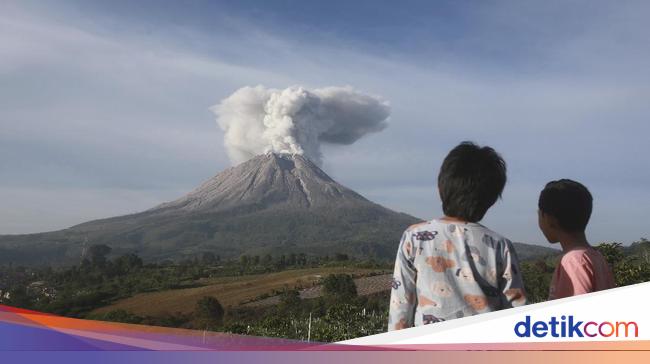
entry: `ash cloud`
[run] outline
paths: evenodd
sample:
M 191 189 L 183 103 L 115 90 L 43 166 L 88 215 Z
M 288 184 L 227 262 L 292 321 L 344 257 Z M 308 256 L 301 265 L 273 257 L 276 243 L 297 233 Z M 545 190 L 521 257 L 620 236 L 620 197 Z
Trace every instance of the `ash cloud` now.
M 362 93 L 350 87 L 329 87 L 310 90 L 299 86 L 294 86 L 281 90 L 257 86 L 255 87 L 243 87 L 210 109 L 217 115 L 217 123 L 225 132 L 224 143 L 231 161 L 235 164 L 243 162 L 257 155 L 269 152 L 295 154 L 303 155 L 320 165 L 322 161 L 321 143 L 345 145 L 350 145 L 366 135 L 383 130 L 387 125 L 390 109 L 388 102 L 378 97 Z

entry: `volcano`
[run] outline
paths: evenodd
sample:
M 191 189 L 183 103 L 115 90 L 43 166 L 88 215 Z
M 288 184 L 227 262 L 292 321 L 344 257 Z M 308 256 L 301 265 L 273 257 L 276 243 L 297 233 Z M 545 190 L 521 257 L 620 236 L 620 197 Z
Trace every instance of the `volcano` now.
M 420 220 L 409 215 L 393 211 L 370 201 L 335 181 L 308 159 L 300 155 L 267 153 L 225 170 L 213 177 L 185 196 L 139 213 L 87 222 L 64 230 L 34 234 L 0 236 L 0 263 L 65 265 L 79 263 L 84 247 L 93 244 L 106 244 L 112 248 L 113 254 L 136 253 L 147 261 L 174 260 L 195 257 L 204 252 L 211 252 L 225 258 L 246 254 L 253 255 L 299 253 L 311 255 L 325 255 L 339 252 L 355 256 L 393 259 L 400 235 L 407 226 Z
M 369 201 L 357 193 L 339 184 L 308 159 L 298 155 L 269 153 L 255 157 L 235 167 L 230 168 L 218 174 L 182 198 L 159 206 L 149 211 L 149 213 L 191 212 L 217 212 L 250 208 L 254 210 L 276 209 L 295 210 L 316 210 L 325 208 L 358 207 L 378 208 L 379 206 Z

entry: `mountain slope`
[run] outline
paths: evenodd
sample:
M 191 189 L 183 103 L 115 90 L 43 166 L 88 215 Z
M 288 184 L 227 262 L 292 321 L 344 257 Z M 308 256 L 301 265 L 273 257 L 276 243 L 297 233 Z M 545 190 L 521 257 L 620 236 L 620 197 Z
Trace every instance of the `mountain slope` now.
M 301 156 L 265 154 L 221 172 L 185 196 L 140 213 L 87 222 L 64 230 L 39 234 L 0 236 L 0 263 L 13 262 L 17 264 L 57 264 L 78 263 L 84 244 L 106 244 L 112 247 L 115 254 L 134 252 L 148 260 L 177 259 L 194 256 L 205 251 L 211 251 L 224 257 L 232 257 L 243 253 L 252 254 L 303 252 L 310 254 L 330 254 L 342 252 L 354 255 L 368 255 L 380 258 L 393 255 L 396 242 L 404 228 L 419 220 L 411 216 L 393 211 L 372 202 L 334 181 L 309 160 Z
M 139 213 L 87 222 L 64 230 L 36 234 L 0 236 L 0 263 L 61 265 L 80 263 L 85 245 L 106 244 L 113 248 L 113 254 L 135 253 L 149 261 L 190 258 L 209 251 L 226 258 L 247 254 L 252 255 L 302 253 L 317 255 L 345 253 L 355 256 L 393 260 L 400 234 L 406 227 L 421 220 L 406 214 L 395 212 L 372 202 L 335 181 L 309 160 L 301 156 L 266 154 L 225 170 L 210 179 L 193 191 L 178 199 Z M 524 249 L 518 247 L 519 254 L 527 257 L 551 253 L 550 249 L 534 246 Z

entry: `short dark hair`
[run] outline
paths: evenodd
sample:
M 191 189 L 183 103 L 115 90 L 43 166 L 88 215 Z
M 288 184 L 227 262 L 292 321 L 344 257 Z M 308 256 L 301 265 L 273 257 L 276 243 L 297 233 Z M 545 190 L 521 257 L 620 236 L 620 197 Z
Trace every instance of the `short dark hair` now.
M 538 205 L 539 209 L 544 213 L 555 217 L 560 227 L 567 232 L 584 232 L 591 216 L 593 199 L 591 194 L 585 186 L 578 182 L 568 179 L 560 179 L 562 180 L 552 181 L 547 184 L 540 194 Z
M 451 150 L 442 163 L 438 177 L 438 185 L 443 211 L 445 215 L 462 219 L 471 222 L 477 222 L 481 220 L 487 211 L 497 200 L 501 195 L 506 182 L 506 163 L 498 153 L 490 147 L 480 147 L 474 143 L 465 141 Z

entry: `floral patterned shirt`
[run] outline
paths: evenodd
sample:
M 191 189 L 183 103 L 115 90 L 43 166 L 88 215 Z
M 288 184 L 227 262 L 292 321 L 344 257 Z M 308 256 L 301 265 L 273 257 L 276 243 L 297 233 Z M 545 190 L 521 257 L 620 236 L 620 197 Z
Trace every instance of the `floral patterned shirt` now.
M 448 222 L 436 219 L 409 227 L 402 236 L 397 253 L 392 284 L 388 330 L 395 330 L 489 312 L 526 304 L 523 282 L 516 254 L 511 241 L 477 223 Z

